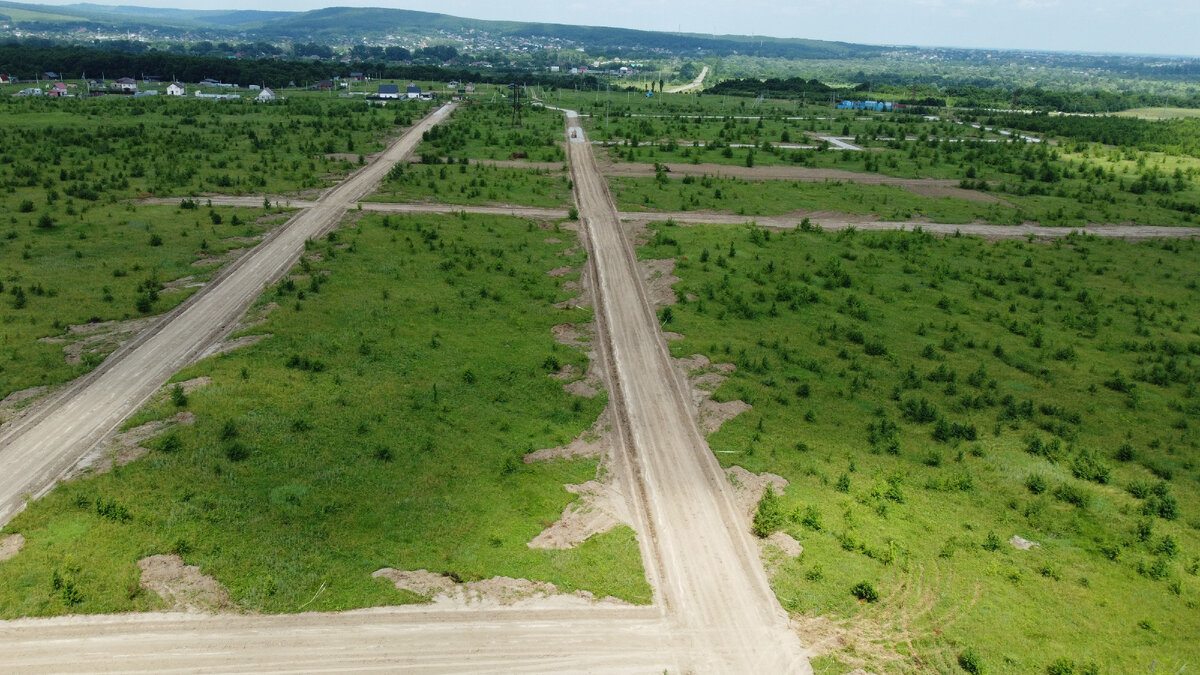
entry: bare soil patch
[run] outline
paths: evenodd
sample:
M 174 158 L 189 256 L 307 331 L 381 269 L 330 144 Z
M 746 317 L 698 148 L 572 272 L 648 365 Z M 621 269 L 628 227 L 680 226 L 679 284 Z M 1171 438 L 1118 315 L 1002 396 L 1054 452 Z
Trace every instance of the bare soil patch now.
M 548 549 L 569 549 L 581 544 L 593 535 L 604 533 L 621 524 L 629 522 L 630 518 L 624 498 L 614 491 L 611 485 L 597 481 L 588 481 L 580 485 L 569 484 L 564 486 L 568 491 L 581 497 L 566 506 L 559 519 L 528 543 L 529 548 Z
M 592 303 L 591 285 L 589 268 L 585 266 L 581 271 L 579 281 L 569 280 L 564 282 L 562 288 L 565 293 L 571 294 L 570 298 L 562 302 L 555 303 L 554 306 L 561 309 L 571 309 L 581 307 L 590 307 Z M 574 253 L 574 247 L 562 253 L 566 255 Z M 559 274 L 550 276 L 561 276 L 568 272 L 563 272 Z
M 572 459 L 606 456 L 611 454 L 612 448 L 612 442 L 609 435 L 612 425 L 612 413 L 607 407 L 591 427 L 566 445 L 554 448 L 542 449 L 524 455 L 524 463 L 530 463 L 561 458 Z
M 192 267 L 206 267 L 220 265 L 233 261 L 252 250 L 244 247 L 231 249 L 220 255 L 214 256 L 203 257 L 191 263 Z
M 563 323 L 551 328 L 555 338 L 560 344 L 581 349 L 588 349 L 594 336 L 595 327 L 593 323 L 583 324 Z
M 778 549 L 788 558 L 798 558 L 803 552 L 803 547 L 797 540 L 787 533 L 780 531 L 776 531 L 767 537 L 763 543 L 763 547 L 772 546 Z
M 667 306 L 676 304 L 678 299 L 672 286 L 681 279 L 673 275 L 676 259 L 661 259 L 657 260 L 641 260 L 638 264 L 643 276 L 650 301 L 657 307 Z
M 227 590 L 211 576 L 202 574 L 197 566 L 186 565 L 178 555 L 160 554 L 141 559 L 137 562 L 141 572 L 140 587 L 157 593 L 166 602 L 170 609 L 177 611 L 213 613 L 235 610 Z
M 102 452 L 89 461 L 85 459 L 72 473 L 71 477 L 84 471 L 93 474 L 109 472 L 114 466 L 123 466 L 145 455 L 150 450 L 141 444 L 177 426 L 190 426 L 197 420 L 193 413 L 184 411 L 164 420 L 155 420 L 116 435 L 109 442 Z
M 732 364 L 712 364 L 706 356 L 696 354 L 690 357 L 675 359 L 676 368 L 684 375 L 690 386 L 693 403 L 698 409 L 698 418 L 701 429 L 706 434 L 714 433 L 719 430 L 723 423 L 751 409 L 750 405 L 740 400 L 717 402 L 710 397 L 736 367 Z
M 12 392 L 0 401 L 0 426 L 26 413 L 33 402 L 49 390 L 48 386 L 37 386 L 30 388 Z
M 39 342 L 54 344 L 63 344 L 64 357 L 67 363 L 73 365 L 80 363 L 84 354 L 106 354 L 116 349 L 155 321 L 158 317 L 147 317 L 123 321 L 108 321 L 69 326 L 66 333 L 59 336 L 40 338 Z
M 563 593 L 552 583 L 505 577 L 497 577 L 476 581 L 457 581 L 449 576 L 424 570 L 408 571 L 384 568 L 373 573 L 371 577 L 388 579 L 399 589 L 429 598 L 435 607 L 450 609 L 467 607 L 479 609 L 504 608 L 525 608 L 576 607 L 600 602 L 606 604 L 629 605 L 623 601 L 609 596 L 597 601 L 594 595 L 586 591 Z
M 178 292 L 188 288 L 199 288 L 204 286 L 204 282 L 197 282 L 194 275 L 190 275 L 165 283 L 161 292 Z
M 20 552 L 24 545 L 25 541 L 24 536 L 18 533 L 9 535 L 0 539 L 0 562 L 8 560 L 14 557 Z
M 612 408 L 606 408 L 591 428 L 565 446 L 528 453 L 524 458 L 525 463 L 563 458 L 573 459 L 599 457 L 595 479 L 578 485 L 568 484 L 564 486 L 567 491 L 580 497 L 564 508 L 559 520 L 550 525 L 528 543 L 531 548 L 554 549 L 573 548 L 594 535 L 606 532 L 620 524 L 632 522 L 626 496 L 627 490 L 620 489 L 618 472 L 607 470 L 613 463 Z
M 546 272 L 547 275 L 555 278 L 564 276 L 572 271 L 572 268 L 568 266 L 563 266 L 550 270 Z

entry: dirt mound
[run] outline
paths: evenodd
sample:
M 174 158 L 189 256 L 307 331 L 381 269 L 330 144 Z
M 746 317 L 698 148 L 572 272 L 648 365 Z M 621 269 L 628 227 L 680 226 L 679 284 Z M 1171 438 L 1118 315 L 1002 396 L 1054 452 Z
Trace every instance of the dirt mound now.
M 228 353 L 243 347 L 251 346 L 271 337 L 274 335 L 266 332 L 265 334 L 248 335 L 233 339 L 224 341 L 211 347 L 211 348 L 205 351 L 201 358 Z
M 63 350 L 66 362 L 72 365 L 80 363 L 84 354 L 106 354 L 115 350 L 142 330 L 156 321 L 156 316 L 122 321 L 108 321 L 69 326 L 66 333 L 59 336 L 40 338 L 39 342 L 54 344 L 64 344 Z
M 476 581 L 458 582 L 449 576 L 430 572 L 426 570 L 407 571 L 384 568 L 373 573 L 371 577 L 388 579 L 394 583 L 397 589 L 404 590 L 429 598 L 435 606 L 442 608 L 462 608 L 467 607 L 483 609 L 504 608 L 559 607 L 574 607 L 597 602 L 594 595 L 586 591 L 563 593 L 552 583 L 505 577 L 497 577 Z M 598 601 L 607 604 L 629 604 L 611 597 L 607 597 Z
M 0 400 L 0 424 L 3 424 L 23 414 L 32 403 L 36 399 L 48 391 L 48 386 L 38 386 L 13 392 Z
M 197 566 L 186 565 L 178 555 L 160 554 L 138 560 L 138 565 L 141 570 L 140 587 L 157 593 L 166 602 L 170 609 L 178 611 L 214 613 L 233 610 L 234 606 L 226 589 L 209 575 L 202 574 Z
M 612 447 L 608 432 L 612 424 L 611 411 L 606 407 L 592 427 L 574 439 L 570 444 L 553 448 L 538 450 L 524 456 L 525 463 L 563 458 L 568 459 L 573 459 L 605 456 L 611 453 Z
M 789 484 L 787 480 L 780 476 L 770 473 L 754 474 L 739 466 L 733 466 L 726 469 L 726 474 L 731 484 L 734 488 L 734 493 L 739 512 L 744 518 L 748 527 L 760 500 L 766 487 L 770 485 L 777 495 L 782 495 L 784 488 Z
M 699 425 L 705 434 L 715 433 L 727 421 L 751 409 L 750 405 L 740 400 L 724 402 L 713 402 L 710 397 L 736 368 L 731 364 L 713 364 L 704 355 L 696 354 L 689 357 L 675 359 L 676 368 L 685 376 L 690 386 L 693 404 L 697 406 Z
M 780 531 L 776 531 L 766 538 L 764 542 L 764 546 L 768 545 L 776 547 L 785 555 L 790 558 L 795 558 L 800 556 L 803 552 L 803 546 L 794 538 L 790 535 Z
M 177 426 L 190 426 L 197 420 L 193 413 L 184 411 L 164 420 L 155 420 L 116 435 L 110 441 L 102 453 L 91 461 L 80 465 L 71 477 L 84 470 L 89 473 L 104 473 L 109 471 L 115 466 L 123 466 L 145 455 L 150 450 L 140 444 Z
M 552 329 L 555 338 L 560 344 L 581 349 L 585 349 L 589 347 L 594 336 L 595 325 L 590 323 L 584 324 L 565 323 L 556 325 Z
M 611 485 L 595 481 L 589 481 L 580 485 L 564 485 L 568 492 L 580 495 L 579 499 L 567 505 L 558 521 L 550 526 L 528 543 L 529 548 L 548 549 L 569 549 L 581 544 L 593 535 L 604 533 L 621 524 L 630 521 L 624 499 L 613 490 Z
M 573 268 L 569 266 L 563 266 L 561 267 L 555 268 L 546 272 L 547 275 L 553 277 L 561 277 L 571 272 Z
M 563 389 L 568 393 L 577 396 L 590 399 L 598 395 L 599 391 L 585 380 L 581 379 L 563 385 Z
M 676 304 L 678 299 L 672 285 L 682 280 L 672 274 L 676 263 L 676 259 L 663 259 L 659 260 L 641 260 L 638 264 L 643 276 L 650 301 L 657 307 L 667 306 Z
M 25 540 L 22 534 L 12 534 L 0 539 L 0 562 L 8 560 L 16 556 L 24 546 Z

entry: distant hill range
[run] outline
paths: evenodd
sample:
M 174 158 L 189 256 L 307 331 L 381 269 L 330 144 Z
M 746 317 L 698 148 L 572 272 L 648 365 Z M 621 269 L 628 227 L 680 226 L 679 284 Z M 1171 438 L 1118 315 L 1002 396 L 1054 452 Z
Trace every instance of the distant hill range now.
M 468 19 L 430 12 L 376 8 L 335 7 L 303 12 L 236 10 L 188 10 L 82 4 L 55 6 L 0 1 L 0 22 L 30 31 L 84 28 L 106 28 L 128 32 L 151 31 L 166 36 L 190 37 L 194 39 L 275 40 L 332 43 L 389 36 L 451 36 L 485 33 L 496 39 L 556 40 L 584 49 L 638 53 L 666 52 L 680 54 L 728 56 L 734 54 L 771 57 L 833 59 L 876 56 L 883 51 L 881 47 L 829 41 L 767 37 L 656 32 L 618 28 Z

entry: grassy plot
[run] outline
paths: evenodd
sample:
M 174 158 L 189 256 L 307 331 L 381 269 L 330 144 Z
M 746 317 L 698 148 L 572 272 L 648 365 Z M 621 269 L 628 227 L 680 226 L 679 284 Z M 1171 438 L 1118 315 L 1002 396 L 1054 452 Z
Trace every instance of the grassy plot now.
M 386 109 L 355 101 L 299 94 L 288 100 L 270 104 L 256 104 L 250 101 L 217 101 L 165 96 L 143 98 L 111 97 L 66 101 L 43 99 L 0 99 L 0 115 L 11 138 L 0 155 L 0 184 L 14 204 L 28 198 L 42 211 L 44 203 L 52 212 L 72 203 L 85 204 L 152 194 L 158 196 L 183 196 L 211 192 L 231 194 L 287 192 L 326 187 L 358 166 L 361 156 L 381 150 L 384 135 L 420 116 L 426 104 Z
M 754 406 L 708 439 L 721 462 L 784 475 L 791 483 L 769 523 L 797 537 L 806 548 L 800 559 L 780 562 L 771 582 L 785 607 L 796 614 L 804 634 L 829 652 L 813 665 L 839 673 L 864 664 L 894 672 L 917 667 L 948 671 L 973 658 L 989 672 L 1040 672 L 1057 659 L 1104 666 L 1103 672 L 1174 671 L 1200 658 L 1193 636 L 1200 633 L 1200 476 L 1197 422 L 1200 417 L 1200 290 L 1195 267 L 1200 241 L 1129 243 L 1075 236 L 1051 245 L 902 233 L 777 233 L 755 228 L 660 226 L 641 255 L 676 259 L 680 305 L 662 311 L 668 329 L 687 336 L 671 345 L 676 357 L 699 353 L 738 369 L 716 393 L 717 400 L 741 399 Z M 1025 552 L 1009 543 L 1014 534 L 1040 545 Z
M 457 159 L 465 158 L 499 160 L 519 159 L 542 162 L 565 162 L 565 154 L 561 146 L 564 136 L 564 124 L 561 112 L 538 107 L 521 107 L 520 124 L 514 125 L 512 101 L 500 99 L 496 101 L 461 105 L 455 111 L 449 124 L 440 125 L 425 132 L 424 141 L 417 149 L 417 153 L 423 158 L 435 163 L 446 157 Z
M 442 203 L 471 205 L 508 204 L 548 208 L 565 207 L 571 202 L 570 181 L 566 172 L 561 170 L 511 168 L 481 164 L 459 163 L 455 165 L 438 165 L 426 164 L 412 165 L 398 164 L 390 171 L 387 179 L 369 201 L 394 202 L 429 201 Z
M 26 550 L 0 567 L 0 617 L 133 610 L 155 604 L 136 588 L 136 561 L 145 555 L 175 551 L 227 586 L 239 607 L 254 611 L 329 610 L 413 601 L 370 574 L 379 568 L 426 569 L 473 579 L 504 575 L 550 581 L 565 590 L 584 589 L 641 603 L 650 600 L 633 531 L 623 527 L 568 551 L 533 550 L 525 546 L 574 499 L 562 486 L 595 478 L 596 461 L 522 462 L 524 452 L 567 442 L 595 420 L 605 400 L 572 397 L 550 375 L 568 363 L 583 371 L 586 356 L 554 341 L 550 327 L 563 321 L 588 321 L 589 310 L 555 308 L 567 295 L 546 270 L 584 262 L 580 248 L 545 240 L 572 237 L 511 218 L 369 216 L 313 245 L 290 277 L 264 295 L 259 304 L 279 303 L 257 330 L 274 336 L 246 349 L 205 361 L 180 374 L 177 379 L 209 376 L 213 382 L 181 401 L 198 421 L 155 440 L 150 456 L 107 474 L 69 482 L 32 505 L 5 528 L 25 535 Z M 179 401 L 162 401 L 139 415 L 134 423 L 178 412 Z
M 144 206 L 129 204 L 97 207 L 87 213 L 59 214 L 43 218 L 34 213 L 14 213 L 6 227 L 0 224 L 0 325 L 4 326 L 0 352 L 0 397 L 28 387 L 61 383 L 91 369 L 117 346 L 114 342 L 84 349 L 77 363 L 68 363 L 63 354 L 64 342 L 37 342 L 66 333 L 70 325 L 142 318 L 170 310 L 219 270 L 231 250 L 253 245 L 269 227 L 283 222 L 289 216 L 283 211 L 204 207 Z
M 797 210 L 829 210 L 857 214 L 875 214 L 886 220 L 906 220 L 919 215 L 937 222 L 964 223 L 979 219 L 1008 225 L 1021 222 L 1019 211 L 1005 205 L 946 198 L 935 199 L 916 195 L 900 187 L 845 183 L 841 181 L 809 182 L 778 180 L 753 181 L 736 178 L 687 176 L 675 181 L 660 173 L 658 178 L 609 177 L 610 189 L 620 209 L 678 211 L 703 210 L 732 210 L 741 215 L 778 215 Z
M 1037 194 L 997 193 L 1002 202 L 972 200 L 948 197 L 934 198 L 921 196 L 901 187 L 868 185 L 831 180 L 820 183 L 780 180 L 753 180 L 704 176 L 687 176 L 677 181 L 660 172 L 656 178 L 611 177 L 610 186 L 621 209 L 676 211 L 701 210 L 733 211 L 743 215 L 779 215 L 795 210 L 830 210 L 856 214 L 874 214 L 885 220 L 905 220 L 922 217 L 941 223 L 967 223 L 975 220 L 1002 225 L 1012 225 L 1030 221 L 1049 226 L 1082 227 L 1090 224 L 1125 223 L 1159 226 L 1193 226 L 1193 217 L 1172 207 L 1191 208 L 1191 201 L 1173 202 L 1167 206 L 1139 198 L 1124 197 L 1117 199 L 1114 193 L 1099 189 L 1106 196 L 1098 198 L 1096 189 L 1085 180 L 1073 181 L 1080 190 L 1093 196 L 1087 199 L 1063 189 Z

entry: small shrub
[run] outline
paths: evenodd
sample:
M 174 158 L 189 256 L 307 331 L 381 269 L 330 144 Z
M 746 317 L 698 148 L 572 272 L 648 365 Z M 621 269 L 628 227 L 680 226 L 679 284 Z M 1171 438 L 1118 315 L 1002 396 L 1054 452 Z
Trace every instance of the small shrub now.
M 873 603 L 878 601 L 879 597 L 878 591 L 872 583 L 866 581 L 862 581 L 854 585 L 850 591 L 852 595 L 862 601 Z
M 249 449 L 245 445 L 238 441 L 234 441 L 225 448 L 225 456 L 232 462 L 239 462 L 248 458 L 250 453 Z
M 181 384 L 175 384 L 171 390 L 171 401 L 174 406 L 179 407 L 186 407 L 188 403 L 188 399 Z
M 982 546 L 986 550 L 995 552 L 1000 549 L 1002 545 L 1000 537 L 993 531 L 990 530 Z
M 775 493 L 774 488 L 768 485 L 764 490 L 753 519 L 752 530 L 755 535 L 760 538 L 765 538 L 774 532 L 782 528 L 784 520 L 784 516 L 779 498 Z
M 963 670 L 971 675 L 982 675 L 985 671 L 982 661 L 977 652 L 972 648 L 968 647 L 967 649 L 960 653 L 957 658 L 958 664 Z
M 1030 493 L 1037 495 L 1044 493 L 1047 487 L 1047 483 L 1045 477 L 1038 473 L 1032 473 L 1025 479 L 1025 485 Z
M 1048 665 L 1046 671 L 1047 675 L 1075 675 L 1076 671 L 1076 664 L 1070 659 L 1064 657 L 1060 657 Z
M 1085 488 L 1069 483 L 1064 483 L 1055 488 L 1053 495 L 1056 499 L 1080 508 L 1087 508 L 1091 501 L 1091 495 Z

